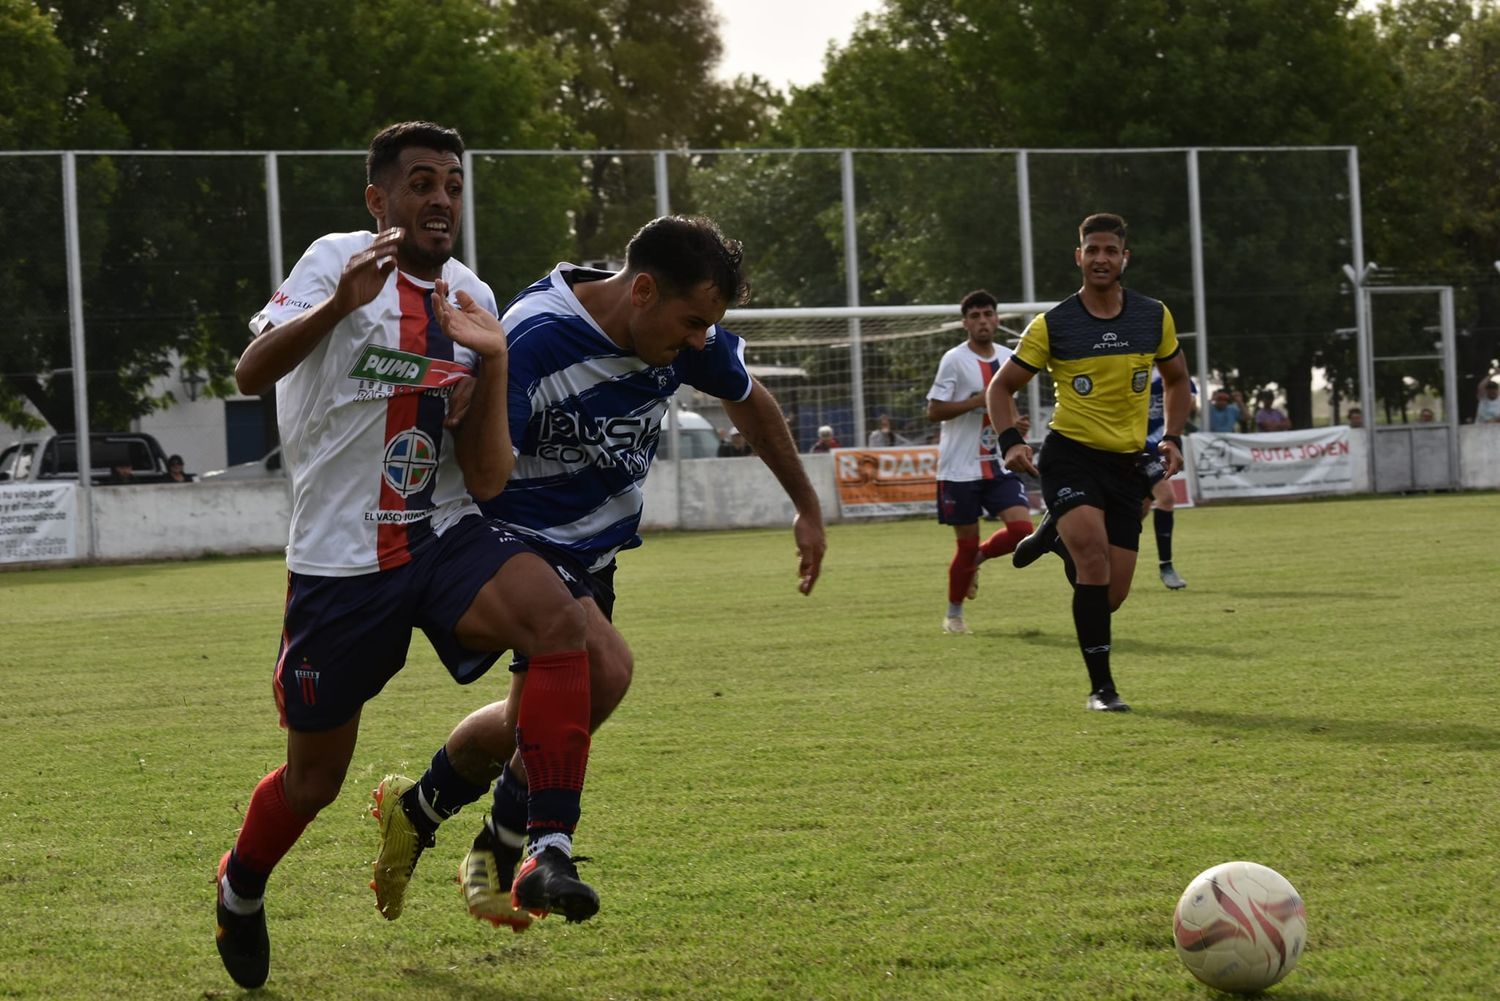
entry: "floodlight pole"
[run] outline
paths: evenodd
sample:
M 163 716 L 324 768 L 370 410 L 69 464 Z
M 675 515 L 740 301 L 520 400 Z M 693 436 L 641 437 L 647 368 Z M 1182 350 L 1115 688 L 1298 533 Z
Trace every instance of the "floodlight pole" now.
M 1030 303 L 1036 301 L 1033 234 L 1031 223 L 1031 205 L 1029 179 L 1029 156 L 1027 150 L 1019 150 L 1016 165 L 1019 232 L 1022 273 L 1022 298 Z M 1038 379 L 1033 378 L 1027 382 L 1027 398 L 1028 416 L 1032 421 L 1031 438 L 1035 438 L 1045 434 L 1045 428 L 1039 420 L 1041 409 L 1041 387 Z M 1025 325 L 1029 326 L 1033 316 L 1026 314 Z
M 1376 490 L 1375 447 L 1374 425 L 1376 420 L 1374 382 L 1373 339 L 1370 318 L 1370 302 L 1366 282 L 1368 277 L 1364 253 L 1358 147 L 1350 147 L 1347 156 L 1347 168 L 1350 197 L 1351 248 L 1353 259 L 1351 279 L 1355 302 L 1355 319 L 1357 335 L 1357 364 L 1359 372 L 1359 398 L 1364 419 L 1366 443 L 1366 471 L 1371 491 Z
M 846 276 L 846 304 L 852 307 L 860 305 L 858 249 L 855 204 L 855 182 L 852 149 L 845 148 L 841 152 L 841 170 Z M 851 388 L 855 431 L 854 446 L 862 445 L 866 440 L 866 424 L 863 370 L 861 322 L 856 316 L 847 321 L 850 338 Z
M 74 389 L 75 429 L 75 455 L 78 472 L 79 508 L 81 515 L 81 557 L 91 559 L 95 554 L 91 443 L 88 407 L 87 376 L 78 208 L 76 152 L 70 151 L 63 154 L 63 191 L 68 305 Z

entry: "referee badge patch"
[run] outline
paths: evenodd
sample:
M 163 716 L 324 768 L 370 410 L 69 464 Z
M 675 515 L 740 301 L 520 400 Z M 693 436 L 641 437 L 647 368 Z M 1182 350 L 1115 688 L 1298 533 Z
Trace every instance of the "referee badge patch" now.
M 1132 391 L 1136 393 L 1141 393 L 1145 391 L 1148 385 L 1149 373 L 1149 369 L 1136 369 L 1132 375 Z
M 1086 375 L 1076 375 L 1072 381 L 1072 389 L 1080 396 L 1086 396 L 1091 393 L 1093 386 L 1092 380 Z

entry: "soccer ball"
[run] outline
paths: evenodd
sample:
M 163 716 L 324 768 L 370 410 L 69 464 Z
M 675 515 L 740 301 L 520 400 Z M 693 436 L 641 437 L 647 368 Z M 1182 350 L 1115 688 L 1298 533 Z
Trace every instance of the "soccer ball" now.
M 1306 942 L 1306 919 L 1303 901 L 1291 883 L 1273 869 L 1248 861 L 1232 861 L 1209 868 L 1191 881 L 1178 902 L 1174 915 L 1174 942 L 1179 957 L 1193 975 L 1209 986 L 1222 991 L 1252 993 L 1277 983 L 1297 965 Z

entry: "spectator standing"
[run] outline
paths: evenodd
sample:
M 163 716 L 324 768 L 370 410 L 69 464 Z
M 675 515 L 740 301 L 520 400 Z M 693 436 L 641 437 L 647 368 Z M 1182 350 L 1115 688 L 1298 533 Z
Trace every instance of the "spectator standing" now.
M 1347 425 L 1351 428 L 1362 428 L 1364 424 L 1362 409 L 1356 406 L 1350 408 L 1347 415 Z
M 754 455 L 754 451 L 739 429 L 731 427 L 724 442 L 719 445 L 717 457 L 741 457 Z
M 870 432 L 867 439 L 867 446 L 872 447 L 888 447 L 906 443 L 904 439 L 895 432 L 891 418 L 887 415 L 882 414 L 879 418 L 878 427 Z
M 818 428 L 818 438 L 810 449 L 810 453 L 826 453 L 842 446 L 835 436 L 833 427 L 829 425 L 823 425 Z
M 1240 428 L 1240 423 L 1243 416 L 1243 408 L 1231 395 L 1227 390 L 1221 388 L 1214 393 L 1208 413 L 1209 431 L 1215 433 L 1236 433 Z M 1240 395 L 1236 391 L 1235 398 Z
M 186 483 L 193 482 L 194 476 L 185 472 L 183 459 L 180 455 L 174 454 L 167 459 L 168 482 Z
M 1485 382 L 1481 388 L 1480 398 L 1476 412 L 1475 424 L 1500 424 L 1500 384 L 1492 379 Z
M 1268 389 L 1258 395 L 1258 407 L 1253 418 L 1255 430 L 1261 432 L 1272 432 L 1289 430 L 1291 425 L 1285 414 L 1279 409 L 1274 406 L 1274 393 Z

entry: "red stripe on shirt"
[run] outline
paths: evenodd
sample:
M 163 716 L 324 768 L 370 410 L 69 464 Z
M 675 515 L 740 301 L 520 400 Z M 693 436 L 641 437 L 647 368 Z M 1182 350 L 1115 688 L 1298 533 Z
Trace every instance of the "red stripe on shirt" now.
M 400 350 L 421 355 L 427 354 L 427 331 L 430 320 L 427 300 L 430 290 L 417 286 L 398 273 L 397 280 L 400 309 Z M 377 527 L 377 559 L 380 570 L 385 571 L 403 565 L 410 560 L 408 526 L 382 523 Z M 417 424 L 420 396 L 416 394 L 398 394 L 386 400 L 385 442 L 389 443 L 393 438 Z M 382 511 L 401 511 L 407 508 L 406 500 L 389 485 L 382 462 L 380 473 L 380 498 L 378 509 Z
M 983 411 L 979 441 L 980 447 L 978 455 L 981 475 L 982 479 L 988 480 L 996 478 L 999 474 L 999 457 L 996 448 L 986 449 L 983 444 L 985 439 L 984 429 L 992 426 L 987 408 Z M 1000 368 L 998 359 L 996 360 L 979 360 L 981 386 L 986 388 Z

